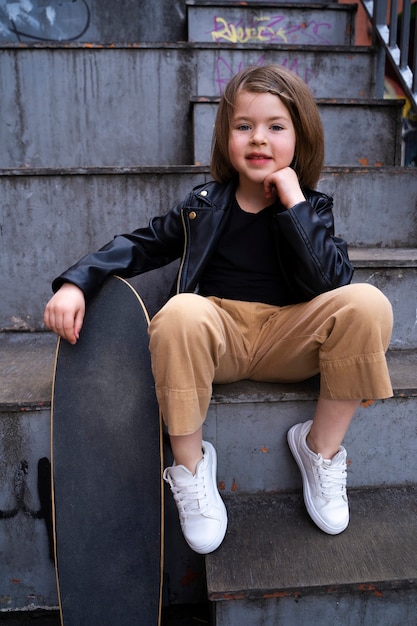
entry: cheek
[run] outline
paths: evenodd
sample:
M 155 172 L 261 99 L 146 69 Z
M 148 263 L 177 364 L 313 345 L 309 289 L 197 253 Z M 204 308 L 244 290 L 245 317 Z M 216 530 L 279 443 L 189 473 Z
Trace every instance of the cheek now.
M 292 163 L 295 159 L 295 152 L 296 154 L 295 147 L 295 141 L 291 140 L 290 139 L 287 143 L 285 153 L 286 151 L 287 157 Z
M 238 143 L 234 140 L 230 140 L 228 146 L 229 155 L 229 159 L 233 162 L 237 160 L 235 159 L 238 158 L 240 151 Z

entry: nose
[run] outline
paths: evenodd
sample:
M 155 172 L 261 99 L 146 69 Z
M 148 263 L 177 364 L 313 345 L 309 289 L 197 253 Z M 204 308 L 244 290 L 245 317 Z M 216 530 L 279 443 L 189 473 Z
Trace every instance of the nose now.
M 267 141 L 266 136 L 264 130 L 260 127 L 254 127 L 251 137 L 251 143 L 255 145 L 262 145 L 266 144 Z

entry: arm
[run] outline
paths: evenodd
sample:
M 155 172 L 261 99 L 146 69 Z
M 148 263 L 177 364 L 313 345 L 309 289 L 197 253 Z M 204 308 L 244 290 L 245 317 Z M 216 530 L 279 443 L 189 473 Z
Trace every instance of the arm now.
M 178 205 L 165 216 L 154 218 L 146 228 L 139 229 L 129 234 L 119 235 L 99 250 L 87 255 L 54 280 L 52 286 L 55 293 L 45 308 L 44 321 L 48 328 L 74 345 L 77 340 L 83 323 L 86 301 L 96 294 L 107 277 L 115 273 L 128 278 L 165 265 L 181 255 L 183 246 L 183 232 L 180 214 L 182 205 Z
M 129 234 L 118 235 L 98 251 L 88 254 L 53 281 L 52 287 L 55 292 L 65 283 L 69 282 L 76 285 L 82 290 L 87 301 L 96 294 L 107 277 L 114 274 L 127 278 L 135 276 L 148 271 L 162 267 L 181 256 L 183 247 L 183 230 L 180 215 L 181 204 L 164 216 L 153 218 L 148 227 L 138 229 Z
M 317 192 L 309 192 L 307 199 L 299 185 L 296 173 L 290 168 L 285 168 L 268 176 L 264 181 L 265 193 L 271 197 L 277 195 L 283 208 L 276 214 L 277 232 L 280 262 L 287 275 L 290 270 L 291 283 L 303 297 L 309 299 L 323 292 L 348 284 L 351 280 L 353 272 L 348 256 L 346 243 L 334 234 L 333 202 L 331 198 Z
M 288 210 L 277 213 L 276 218 L 278 226 L 280 243 L 284 249 L 287 258 L 283 260 L 287 268 L 292 267 L 292 278 L 297 288 L 308 299 L 327 291 L 350 283 L 353 273 L 353 269 L 348 257 L 347 245 L 344 240 L 334 235 L 333 203 L 331 198 L 314 192 L 306 200 L 297 204 Z

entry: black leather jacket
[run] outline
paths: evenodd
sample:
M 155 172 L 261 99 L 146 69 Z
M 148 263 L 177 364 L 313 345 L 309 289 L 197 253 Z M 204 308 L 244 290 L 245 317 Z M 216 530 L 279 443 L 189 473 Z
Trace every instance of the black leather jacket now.
M 168 264 L 177 259 L 181 259 L 179 270 L 171 294 L 197 291 L 200 274 L 209 261 L 225 223 L 225 218 L 235 192 L 235 182 L 224 184 L 209 182 L 194 189 L 184 200 L 165 215 L 153 218 L 147 227 L 136 230 L 130 234 L 119 235 L 97 252 L 89 254 L 53 281 L 54 292 L 65 282 L 72 282 L 82 289 L 87 299 L 94 295 L 108 275 L 115 274 L 125 277 L 131 277 Z M 330 197 L 313 190 L 304 190 L 306 200 L 286 211 L 277 201 L 272 226 L 275 238 L 279 265 L 287 294 L 288 304 L 309 300 L 319 294 L 347 284 L 351 281 L 353 269 L 348 258 L 347 245 L 341 238 L 334 236 L 333 203 Z

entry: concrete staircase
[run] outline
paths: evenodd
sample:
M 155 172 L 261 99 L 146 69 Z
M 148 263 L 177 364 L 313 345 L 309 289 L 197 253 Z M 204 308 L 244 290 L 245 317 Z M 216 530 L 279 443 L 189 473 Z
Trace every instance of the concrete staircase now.
M 7 38 L 1 28 L 0 98 L 0 190 L 1 196 L 0 307 L 0 612 L 53 611 L 57 606 L 54 572 L 50 557 L 49 446 L 49 409 L 55 338 L 43 329 L 42 314 L 51 279 L 84 253 L 105 243 L 115 234 L 146 224 L 150 217 L 167 210 L 193 186 L 210 178 L 208 164 L 211 132 L 218 98 L 225 83 L 242 65 L 277 62 L 293 69 L 308 83 L 318 101 L 326 130 L 326 165 L 318 187 L 335 198 L 336 232 L 349 242 L 357 282 L 368 281 L 382 289 L 394 306 L 395 323 L 389 357 L 395 395 L 388 401 L 363 404 L 346 438 L 352 522 L 346 532 L 337 537 L 326 537 L 310 523 L 302 505 L 300 476 L 285 443 L 286 430 L 294 423 L 310 419 L 317 394 L 317 380 L 295 385 L 267 385 L 244 382 L 215 388 L 204 435 L 216 445 L 219 460 L 218 479 L 229 510 L 230 525 L 223 547 L 205 559 L 190 552 L 181 536 L 171 495 L 166 496 L 166 605 L 211 600 L 213 625 L 228 626 L 239 624 L 397 626 L 416 625 L 417 593 L 417 344 L 416 301 L 417 269 L 416 170 L 401 167 L 401 103 L 375 99 L 375 51 L 354 44 L 356 6 L 328 2 L 217 2 L 133 3 L 114 20 L 113 39 L 106 20 L 111 3 L 94 0 L 72 7 L 82 24 L 81 5 L 89 7 L 89 28 L 74 41 L 42 41 Z M 133 280 L 152 314 L 161 305 L 176 268 L 170 267 Z M 145 8 L 165 20 L 146 21 Z

